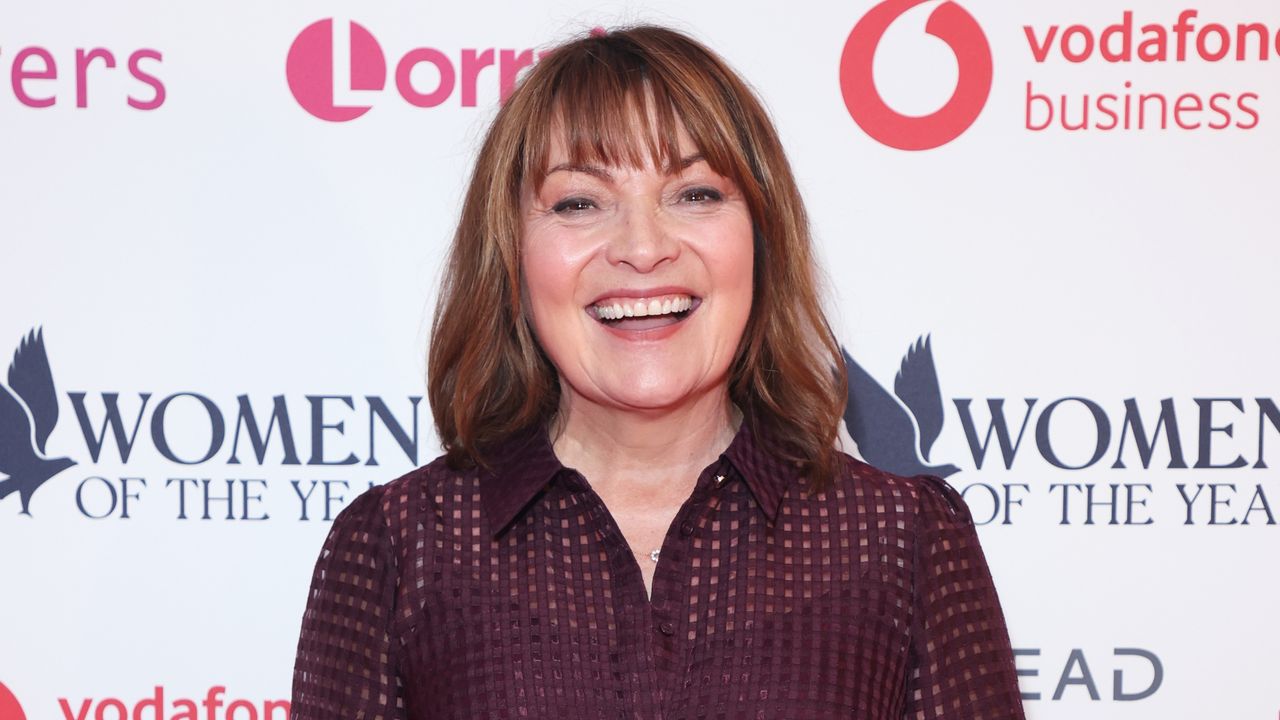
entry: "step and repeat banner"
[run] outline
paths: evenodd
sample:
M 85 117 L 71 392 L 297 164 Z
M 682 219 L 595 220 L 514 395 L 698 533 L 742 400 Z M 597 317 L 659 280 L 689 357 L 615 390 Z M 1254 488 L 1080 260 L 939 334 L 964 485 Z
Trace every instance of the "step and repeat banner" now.
M 1276 285 L 1280 269 L 1280 7 L 1273 0 L 1052 2 L 860 0 L 806 4 L 537 2 L 215 3 L 57 1 L 0 5 L 0 479 L 0 719 L 286 720 L 297 635 L 311 571 L 332 518 L 360 492 L 428 462 L 440 452 L 423 395 L 426 340 L 440 268 L 484 128 L 521 75 L 554 43 L 594 27 L 652 20 L 689 32 L 722 54 L 758 90 L 776 120 L 806 199 L 828 281 L 831 313 L 852 371 L 849 450 L 896 473 L 935 472 L 963 491 L 979 529 L 1009 624 L 1028 715 L 1038 720 L 1280 717 L 1280 424 Z

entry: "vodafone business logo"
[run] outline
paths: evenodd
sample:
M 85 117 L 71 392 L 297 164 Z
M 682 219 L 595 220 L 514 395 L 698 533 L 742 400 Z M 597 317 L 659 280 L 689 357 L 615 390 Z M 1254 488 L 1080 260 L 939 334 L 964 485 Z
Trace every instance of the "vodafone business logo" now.
M 1216 8 L 1211 18 L 1190 7 L 1176 13 L 1118 8 L 1110 22 L 1080 22 L 1061 16 L 1072 8 L 1034 9 L 1048 20 L 1022 24 L 1026 55 L 1002 51 L 1002 75 L 1010 86 L 1019 75 L 1025 90 L 1022 116 L 997 117 L 1006 127 L 1044 135 L 1062 132 L 1077 134 L 1252 131 L 1263 122 L 1265 94 L 1270 90 L 1260 65 L 1280 61 L 1280 29 L 1274 23 Z M 967 11 L 951 0 L 943 0 L 930 10 L 923 31 L 946 44 L 957 60 L 957 80 L 950 97 L 942 107 L 927 115 L 906 115 L 891 108 L 876 85 L 873 68 L 878 48 L 887 31 L 907 13 L 933 0 L 883 0 L 867 11 L 848 34 L 841 57 L 839 71 L 842 96 L 850 116 L 867 134 L 884 145 L 904 150 L 926 150 L 946 144 L 963 134 L 983 111 L 992 89 L 993 67 L 991 48 L 981 26 Z M 1025 3 L 1019 11 L 1032 12 Z
M 904 150 L 925 150 L 938 147 L 955 139 L 971 126 L 983 109 L 992 85 L 993 64 L 989 43 L 977 21 L 963 8 L 949 0 L 936 7 L 929 16 L 925 29 L 927 33 L 945 42 L 954 53 L 958 64 L 958 80 L 952 95 L 942 107 L 926 116 L 904 115 L 889 107 L 876 87 L 873 70 L 876 48 L 890 25 L 908 10 L 930 0 L 884 0 L 866 13 L 851 31 L 845 43 L 840 62 L 840 82 L 844 103 L 853 120 L 870 136 L 885 145 Z

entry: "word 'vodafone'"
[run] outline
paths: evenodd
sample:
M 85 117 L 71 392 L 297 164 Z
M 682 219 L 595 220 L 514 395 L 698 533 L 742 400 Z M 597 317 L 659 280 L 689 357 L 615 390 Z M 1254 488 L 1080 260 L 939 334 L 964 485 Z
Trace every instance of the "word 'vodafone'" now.
M 256 701 L 225 698 L 226 686 L 216 685 L 209 688 L 204 698 L 170 697 L 166 703 L 165 686 L 156 684 L 153 696 L 131 703 L 115 696 L 100 699 L 86 698 L 76 702 L 66 698 L 57 698 L 64 720 L 173 720 L 287 720 L 290 714 L 289 700 L 274 700 Z
M 1084 24 L 1073 24 L 1063 29 L 1055 24 L 1038 33 L 1031 25 L 1023 28 L 1033 57 L 1037 63 L 1045 63 L 1055 46 L 1061 56 L 1069 62 L 1080 63 L 1096 56 L 1107 62 L 1148 62 L 1187 61 L 1194 49 L 1195 57 L 1208 62 L 1218 62 L 1231 56 L 1237 61 L 1270 59 L 1272 48 L 1280 56 L 1280 32 L 1275 32 L 1262 22 L 1238 23 L 1232 28 L 1220 23 L 1210 22 L 1201 27 L 1194 25 L 1199 12 L 1189 9 L 1181 12 L 1171 27 L 1158 24 L 1146 24 L 1137 29 L 1136 38 L 1132 11 L 1125 11 L 1120 22 L 1108 26 L 1097 33 Z

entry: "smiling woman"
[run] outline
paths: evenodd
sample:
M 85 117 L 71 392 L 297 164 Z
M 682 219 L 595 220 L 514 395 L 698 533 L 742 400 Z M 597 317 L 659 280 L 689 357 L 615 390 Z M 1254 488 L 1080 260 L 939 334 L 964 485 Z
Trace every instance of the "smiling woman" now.
M 538 341 L 561 377 L 560 413 L 571 438 L 576 435 L 571 423 L 585 417 L 603 426 L 629 425 L 635 421 L 648 426 L 659 414 L 688 416 L 687 425 L 696 426 L 722 412 L 727 422 L 732 408 L 724 402 L 730 364 L 738 350 L 752 305 L 753 238 L 751 212 L 736 182 L 712 170 L 677 120 L 678 166 L 658 168 L 650 158 L 641 168 L 585 166 L 571 163 L 560 133 L 552 134 L 550 162 L 557 163 L 539 188 L 527 182 L 522 195 L 522 273 L 528 296 L 528 310 Z M 637 117 L 630 122 L 640 133 L 646 125 Z
M 454 465 L 483 464 L 486 451 L 516 431 L 558 416 L 578 385 L 561 383 L 567 365 L 619 361 L 608 372 L 635 385 L 655 381 L 654 373 L 683 370 L 661 358 L 681 357 L 698 344 L 706 375 L 722 365 L 706 383 L 727 379 L 730 399 L 752 422 L 770 426 L 780 452 L 808 468 L 820 484 L 834 473 L 838 461 L 834 444 L 844 399 L 842 358 L 820 306 L 806 216 L 789 166 L 768 116 L 742 80 L 709 50 L 664 29 L 640 27 L 566 44 L 543 58 L 499 112 L 481 150 L 455 238 L 433 330 L 429 374 L 435 416 L 443 444 Z M 707 326 L 697 333 L 639 333 L 649 321 L 589 326 L 604 300 L 635 317 L 636 304 L 682 294 L 689 297 L 691 321 L 703 315 Z M 570 330 L 551 311 L 552 302 L 572 309 L 561 320 L 579 323 L 577 343 L 550 347 L 540 331 L 553 335 Z M 478 303 L 498 310 L 479 327 L 469 310 Z M 630 344 L 601 347 L 600 340 L 630 338 Z M 714 297 L 686 285 L 717 285 Z M 707 419 L 704 406 L 689 416 Z
M 858 461 L 835 447 L 847 382 L 837 343 L 823 314 L 805 211 L 772 122 L 747 85 L 704 45 L 670 29 L 642 25 L 580 38 L 562 45 L 531 70 L 498 113 L 479 153 L 445 272 L 431 339 L 428 378 L 432 412 L 446 454 L 424 467 L 362 494 L 336 518 L 315 569 L 298 647 L 292 714 L 295 720 L 366 718 L 929 718 L 1023 718 L 1007 630 L 968 508 L 955 490 L 934 476 L 898 477 Z

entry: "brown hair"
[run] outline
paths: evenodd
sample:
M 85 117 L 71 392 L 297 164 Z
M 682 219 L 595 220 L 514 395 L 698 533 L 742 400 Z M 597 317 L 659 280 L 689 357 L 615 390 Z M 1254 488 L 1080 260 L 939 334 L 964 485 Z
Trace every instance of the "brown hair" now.
M 848 382 L 840 349 L 822 310 L 807 215 L 775 129 L 758 97 L 724 61 L 699 42 L 668 28 L 640 25 L 576 38 L 548 52 L 526 75 L 499 110 L 483 141 L 468 187 L 442 280 L 432 330 L 428 362 L 429 399 L 438 433 L 451 468 L 486 466 L 488 453 L 507 436 L 550 419 L 559 407 L 559 374 L 538 345 L 521 303 L 519 197 L 525 181 L 538 190 L 546 176 L 553 123 L 562 126 L 571 162 L 643 166 L 635 124 L 644 123 L 642 136 L 654 167 L 670 168 L 678 161 L 677 118 L 713 170 L 735 181 L 747 200 L 754 227 L 754 295 L 749 319 L 730 368 L 729 393 L 758 437 L 770 438 L 775 452 L 794 463 L 822 489 L 839 463 L 835 443 Z M 657 127 L 650 127 L 649 102 Z

